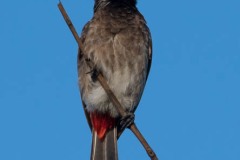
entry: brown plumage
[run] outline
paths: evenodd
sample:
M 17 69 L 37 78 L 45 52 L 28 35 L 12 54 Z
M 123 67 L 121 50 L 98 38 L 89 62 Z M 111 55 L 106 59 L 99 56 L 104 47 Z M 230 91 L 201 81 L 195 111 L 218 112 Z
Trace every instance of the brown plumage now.
M 78 64 L 79 84 L 85 113 L 90 127 L 93 133 L 93 138 L 91 158 L 93 160 L 117 160 L 117 131 L 119 115 L 113 105 L 109 100 L 105 92 L 99 83 L 93 78 L 92 73 L 93 73 L 87 65 L 82 55 L 83 54 L 95 64 L 95 70 L 102 73 L 106 79 L 110 87 L 126 111 L 130 112 L 134 112 L 141 98 L 148 75 L 151 64 L 152 51 L 151 38 L 149 30 L 143 17 L 136 8 L 136 0 L 95 0 L 94 15 L 92 19 L 87 23 L 83 29 L 81 37 L 84 53 L 79 50 L 78 57 Z

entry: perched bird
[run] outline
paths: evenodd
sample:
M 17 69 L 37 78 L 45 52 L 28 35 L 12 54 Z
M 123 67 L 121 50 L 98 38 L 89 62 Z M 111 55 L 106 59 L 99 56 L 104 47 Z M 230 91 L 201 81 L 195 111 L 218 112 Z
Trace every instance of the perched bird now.
M 96 74 L 101 73 L 106 80 L 109 86 L 124 108 L 129 113 L 134 113 L 138 105 L 141 98 L 151 65 L 152 49 L 152 44 L 150 32 L 143 17 L 136 7 L 136 0 L 95 0 L 94 9 L 94 16 L 83 28 L 81 36 L 83 47 L 78 53 L 78 81 L 83 105 L 87 120 L 92 131 L 92 143 L 91 160 L 118 160 L 117 141 L 117 135 L 123 131 L 124 127 L 120 126 L 125 123 L 119 123 L 122 119 L 108 97 L 101 85 L 96 79 Z M 90 69 L 85 60 L 91 60 L 94 64 L 94 69 Z

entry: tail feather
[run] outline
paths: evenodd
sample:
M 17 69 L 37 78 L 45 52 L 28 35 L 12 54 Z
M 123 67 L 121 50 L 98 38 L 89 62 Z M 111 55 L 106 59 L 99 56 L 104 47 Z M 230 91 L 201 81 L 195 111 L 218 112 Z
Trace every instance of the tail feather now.
M 99 139 L 98 135 L 97 135 L 96 131 L 93 130 L 92 135 L 92 145 L 91 156 L 91 160 L 118 160 L 117 142 L 117 128 L 115 127 L 108 131 L 103 139 Z

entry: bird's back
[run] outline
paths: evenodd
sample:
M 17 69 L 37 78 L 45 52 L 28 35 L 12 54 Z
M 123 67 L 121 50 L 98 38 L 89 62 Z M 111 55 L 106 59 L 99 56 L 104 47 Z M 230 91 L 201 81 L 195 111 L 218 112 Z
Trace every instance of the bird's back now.
M 151 39 L 149 31 L 145 21 L 143 17 L 134 6 L 123 3 L 117 2 L 108 4 L 102 8 L 96 10 L 93 18 L 84 27 L 81 38 L 83 43 L 84 51 L 79 54 L 78 68 L 79 70 L 79 80 L 82 99 L 86 105 L 89 112 L 96 110 L 103 113 L 108 111 L 112 117 L 116 117 L 118 114 L 110 102 L 105 92 L 98 82 L 93 82 L 90 74 L 86 74 L 89 70 L 84 59 L 81 59 L 81 54 L 85 54 L 90 59 L 94 62 L 96 69 L 101 72 L 108 82 L 109 85 L 125 109 L 129 111 L 134 111 L 140 100 L 145 84 L 150 66 L 151 52 Z

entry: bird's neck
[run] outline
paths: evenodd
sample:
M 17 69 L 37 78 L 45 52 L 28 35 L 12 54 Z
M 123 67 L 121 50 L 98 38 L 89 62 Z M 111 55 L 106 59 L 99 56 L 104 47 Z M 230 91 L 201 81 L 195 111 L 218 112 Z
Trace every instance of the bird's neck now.
M 94 8 L 94 12 L 95 12 L 100 9 L 102 9 L 111 4 L 122 4 L 130 6 L 135 8 L 136 6 L 136 1 L 138 0 L 95 0 Z

